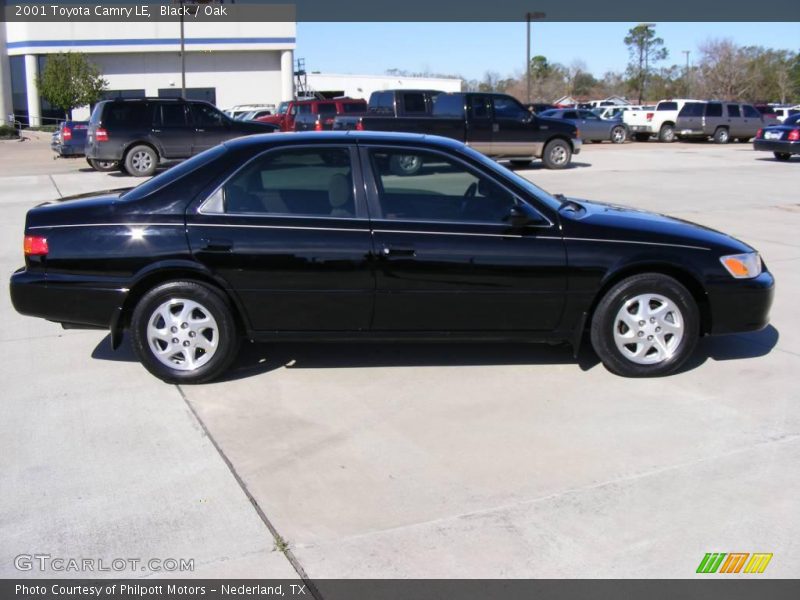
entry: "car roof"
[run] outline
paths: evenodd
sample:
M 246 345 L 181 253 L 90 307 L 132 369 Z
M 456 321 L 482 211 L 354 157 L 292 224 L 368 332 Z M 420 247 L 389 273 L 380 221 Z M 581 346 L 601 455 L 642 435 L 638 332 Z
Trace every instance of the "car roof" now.
M 252 147 L 267 147 L 284 143 L 296 144 L 326 142 L 338 142 L 343 143 L 362 142 L 367 143 L 408 144 L 421 143 L 447 149 L 457 150 L 463 148 L 463 144 L 452 139 L 440 136 L 408 133 L 360 131 L 347 130 L 347 131 L 301 132 L 271 133 L 252 135 L 241 137 L 225 142 L 225 146 L 231 149 L 236 149 Z

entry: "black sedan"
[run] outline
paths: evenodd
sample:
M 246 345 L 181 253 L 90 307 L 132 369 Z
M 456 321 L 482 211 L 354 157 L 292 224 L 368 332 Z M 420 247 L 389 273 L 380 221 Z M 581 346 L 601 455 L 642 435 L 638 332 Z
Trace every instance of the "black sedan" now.
M 759 130 L 754 140 L 754 150 L 761 151 L 768 151 L 772 152 L 777 160 L 784 161 L 788 161 L 793 154 L 800 154 L 800 113 L 787 118 L 783 123 L 769 126 Z
M 624 376 L 664 375 L 678 369 L 691 354 L 700 335 L 753 331 L 767 326 L 774 281 L 755 249 L 722 233 L 676 219 L 612 205 L 553 196 L 463 144 L 443 138 L 407 134 L 349 133 L 274 134 L 242 138 L 214 147 L 131 190 L 46 204 L 28 211 L 24 234 L 25 266 L 11 276 L 11 299 L 18 312 L 75 327 L 108 328 L 115 348 L 126 330 L 144 366 L 157 376 L 169 382 L 203 382 L 219 376 L 232 364 L 242 338 L 257 340 L 518 340 L 571 343 L 577 350 L 585 334 L 608 369 Z M 414 175 L 398 175 L 391 164 L 410 155 L 425 165 Z
M 580 138 L 585 141 L 595 142 L 610 141 L 614 143 L 623 143 L 627 140 L 628 129 L 621 119 L 603 119 L 589 110 L 567 108 L 544 111 L 539 116 L 566 120 L 573 123 L 578 129 Z

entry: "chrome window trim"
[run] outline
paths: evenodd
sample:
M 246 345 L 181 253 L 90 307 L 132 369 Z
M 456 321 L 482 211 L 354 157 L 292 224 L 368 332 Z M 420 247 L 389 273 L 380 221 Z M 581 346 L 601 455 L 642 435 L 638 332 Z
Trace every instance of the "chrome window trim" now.
M 252 157 L 227 177 L 202 201 L 195 214 L 201 214 L 205 216 L 223 216 L 266 217 L 273 218 L 277 217 L 290 218 L 310 218 L 348 220 L 358 220 L 367 221 L 368 218 L 356 216 L 352 217 L 334 217 L 323 215 L 307 215 L 280 213 L 220 212 L 207 212 L 202 210 L 220 190 L 233 178 L 255 161 L 268 154 L 282 150 L 293 150 L 331 148 L 341 148 L 347 150 L 349 155 L 354 203 L 357 209 L 357 192 L 354 174 L 353 156 L 354 148 L 352 144 L 339 142 L 316 144 L 283 145 L 269 148 Z
M 477 169 L 455 154 L 449 154 L 437 149 L 421 148 L 417 146 L 392 146 L 384 143 L 378 144 L 358 144 L 369 152 L 374 149 L 409 150 L 437 154 L 456 161 L 472 173 Z M 497 179 L 493 174 L 486 174 L 481 169 L 480 174 L 493 182 L 512 196 L 516 200 L 527 205 L 545 220 L 547 224 L 533 225 L 529 227 L 546 228 L 554 227 L 554 223 L 536 207 L 528 202 L 502 182 Z M 446 223 L 458 225 L 502 225 L 504 223 L 480 221 L 431 221 L 408 219 L 373 219 L 373 221 L 382 220 L 395 223 L 399 222 L 420 223 Z M 376 174 L 373 169 L 369 169 L 374 179 Z

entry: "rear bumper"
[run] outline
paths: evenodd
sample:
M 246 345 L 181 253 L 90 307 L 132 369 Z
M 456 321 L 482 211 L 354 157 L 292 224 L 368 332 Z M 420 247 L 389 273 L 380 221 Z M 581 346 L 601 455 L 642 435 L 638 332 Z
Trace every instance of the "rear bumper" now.
M 87 143 L 85 147 L 85 154 L 87 159 L 91 159 L 105 161 L 120 161 L 122 158 L 124 147 L 121 143 L 117 143 L 110 141 L 97 143 L 98 142 Z
M 60 156 L 64 157 L 71 156 L 84 156 L 84 147 L 66 145 L 62 144 L 51 144 L 51 149 L 55 152 Z
M 118 312 L 127 295 L 127 289 L 113 286 L 103 287 L 96 284 L 75 280 L 49 281 L 44 273 L 31 273 L 22 268 L 13 274 L 10 281 L 10 295 L 12 304 L 18 313 L 66 324 L 108 328 Z
M 766 151 L 793 154 L 800 154 L 800 141 L 798 142 L 775 140 L 769 140 L 757 139 L 753 142 L 755 151 Z
M 711 330 L 711 335 L 737 333 L 761 330 L 769 324 L 769 313 L 774 298 L 775 282 L 771 273 L 765 271 L 756 278 L 748 280 L 734 280 L 729 284 L 710 290 L 708 295 L 711 308 L 712 325 Z
M 654 132 L 652 125 L 629 124 L 625 124 L 630 133 L 644 133 L 653 134 Z

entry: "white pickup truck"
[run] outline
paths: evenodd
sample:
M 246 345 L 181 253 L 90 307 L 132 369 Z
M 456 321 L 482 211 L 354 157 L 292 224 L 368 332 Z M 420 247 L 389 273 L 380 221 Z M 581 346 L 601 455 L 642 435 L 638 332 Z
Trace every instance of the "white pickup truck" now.
M 654 110 L 628 110 L 623 113 L 623 121 L 627 126 L 632 137 L 638 141 L 646 141 L 653 135 L 657 135 L 659 142 L 673 142 L 675 138 L 675 124 L 679 112 L 685 103 L 694 100 L 686 99 L 671 99 L 659 101 Z

